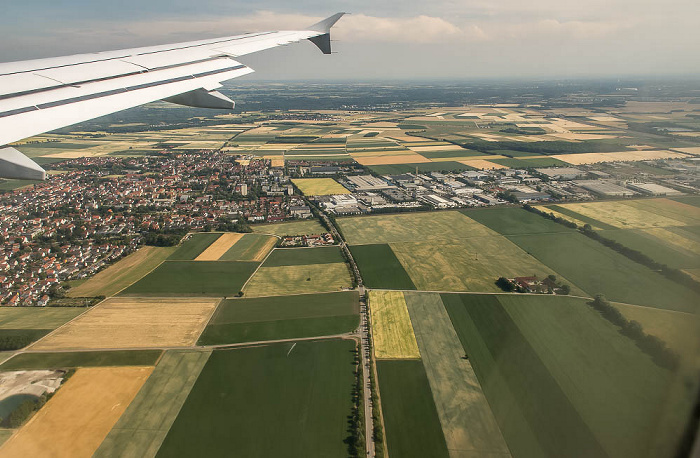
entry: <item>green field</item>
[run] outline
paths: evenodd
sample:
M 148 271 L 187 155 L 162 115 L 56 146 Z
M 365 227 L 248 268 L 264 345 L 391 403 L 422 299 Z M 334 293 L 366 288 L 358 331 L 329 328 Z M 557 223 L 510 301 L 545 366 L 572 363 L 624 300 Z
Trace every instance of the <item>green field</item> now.
M 86 281 L 69 289 L 67 296 L 72 297 L 93 297 L 103 295 L 108 297 L 112 296 L 140 279 L 155 268 L 175 251 L 176 247 L 160 247 L 146 246 L 108 267 Z
M 401 290 L 415 290 L 416 288 L 411 279 L 388 244 L 374 244 L 372 245 L 358 245 L 350 247 L 352 255 L 360 270 L 365 285 L 371 288 L 377 288 Z
M 503 276 L 508 278 L 535 275 L 539 278 L 544 278 L 551 274 L 556 275 L 561 281 L 570 285 L 575 293 L 580 293 L 574 281 L 563 273 L 555 270 L 536 259 L 505 237 L 496 235 L 488 237 L 477 237 L 443 243 L 427 242 L 403 243 L 391 243 L 391 247 L 418 290 L 429 291 L 453 291 L 500 292 L 501 290 L 495 283 L 498 278 Z
M 222 233 L 196 233 L 189 236 L 168 259 L 181 261 L 192 260 L 196 258 L 200 254 L 210 245 L 220 237 Z
M 271 244 L 271 237 L 269 236 L 258 234 L 246 234 L 238 241 L 225 253 L 218 259 L 221 261 L 254 261 L 263 258 L 266 256 Z
M 250 280 L 244 289 L 245 297 L 254 297 L 301 294 L 338 291 L 351 286 L 352 282 L 347 264 L 343 263 L 335 263 L 331 264 L 320 264 L 293 266 L 261 267 Z
M 674 197 L 668 198 L 671 200 L 679 202 L 697 207 L 700 207 L 700 196 L 684 196 L 680 197 Z
M 239 292 L 244 284 L 257 267 L 259 263 L 253 262 L 219 261 L 166 261 L 148 275 L 121 292 L 120 295 L 135 296 L 188 296 L 231 296 Z
M 219 306 L 199 339 L 198 345 L 210 345 L 319 336 L 340 334 L 353 331 L 359 325 L 359 300 L 356 292 L 341 292 L 335 293 L 224 300 Z
M 114 426 L 93 456 L 97 458 L 117 456 L 137 456 L 150 458 L 155 456 L 210 355 L 212 351 L 188 350 L 171 350 L 165 352 L 144 385 Z
M 599 243 L 573 230 L 537 215 L 518 208 L 511 207 L 494 209 L 463 211 L 470 217 L 507 236 L 507 238 L 536 258 L 555 272 L 567 279 L 591 296 L 601 293 L 610 299 L 615 301 L 641 305 L 647 305 L 674 310 L 695 312 L 698 296 L 688 289 L 673 282 L 643 266 L 632 261 Z
M 389 456 L 405 458 L 437 458 L 449 456 L 446 444 L 423 364 L 420 360 L 382 360 L 377 362 L 379 388 L 386 435 L 385 439 Z
M 277 249 L 272 252 L 263 265 L 265 267 L 294 266 L 298 265 L 315 264 L 341 263 L 346 262 L 338 246 L 328 246 L 326 247 L 302 248 L 291 248 Z
M 311 220 L 297 221 L 272 224 L 253 225 L 252 228 L 254 233 L 267 234 L 281 236 L 310 235 L 315 235 L 325 233 L 328 231 L 315 219 Z
M 513 455 L 521 457 L 559 456 L 576 457 L 640 457 L 673 456 L 672 450 L 682 431 L 695 389 L 692 383 L 683 387 L 677 375 L 658 366 L 628 338 L 581 299 L 555 296 L 489 295 L 464 295 L 444 294 L 442 298 L 454 326 Z
M 613 229 L 598 231 L 603 237 L 614 240 L 629 248 L 636 250 L 646 255 L 655 261 L 677 269 L 694 268 L 700 268 L 700 256 L 688 250 L 684 250 L 677 245 L 667 244 L 662 240 L 640 230 L 628 229 Z
M 53 330 L 49 329 L 12 329 L 0 328 L 0 351 L 7 351 L 18 350 L 25 347 L 43 337 Z
M 22 353 L 8 360 L 0 366 L 0 370 L 4 371 L 21 370 L 55 369 L 79 367 L 114 366 L 153 366 L 161 355 L 162 350 L 121 350 L 119 351 L 96 351 L 45 353 Z
M 0 307 L 0 329 L 54 329 L 66 323 L 87 310 L 82 307 L 62 307 L 58 308 L 38 307 Z
M 644 266 L 634 262 L 588 237 L 571 230 L 569 233 L 556 233 L 511 236 L 507 237 L 520 247 L 591 295 L 604 294 L 608 299 L 619 302 L 652 306 L 665 309 L 692 312 L 697 311 L 698 295 L 692 291 L 668 279 Z
M 470 362 L 464 358 L 464 351 L 438 293 L 404 293 L 411 320 L 444 434 L 447 446 L 452 455 L 462 457 L 497 456 L 504 457 L 509 456 L 508 448 Z
M 214 351 L 202 371 L 158 453 L 159 457 L 186 456 L 227 457 L 233 454 L 245 457 L 270 457 L 347 456 L 347 445 L 343 442 L 348 436 L 347 418 L 351 413 L 352 404 L 351 393 L 354 381 L 353 362 L 356 344 L 348 340 L 323 341 L 276 344 L 242 349 Z
M 520 208 L 514 207 L 494 207 L 496 208 L 475 209 L 463 210 L 462 213 L 472 219 L 505 236 L 550 233 L 571 232 L 571 229 L 553 222 L 533 213 L 528 212 Z

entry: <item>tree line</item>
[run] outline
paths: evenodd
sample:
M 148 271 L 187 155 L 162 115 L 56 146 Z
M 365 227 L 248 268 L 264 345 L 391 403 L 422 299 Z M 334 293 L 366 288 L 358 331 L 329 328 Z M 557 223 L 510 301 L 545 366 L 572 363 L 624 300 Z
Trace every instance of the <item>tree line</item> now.
M 670 280 L 675 282 L 700 294 L 700 284 L 689 275 L 680 270 L 658 262 L 641 252 L 628 247 L 614 240 L 605 237 L 593 230 L 590 224 L 585 224 L 582 228 L 573 222 L 560 217 L 556 217 L 553 213 L 548 213 L 540 210 L 526 203 L 522 208 L 536 214 L 573 229 L 577 229 L 582 234 L 610 248 L 631 260 L 658 272 Z
M 620 333 L 632 339 L 640 349 L 651 357 L 654 363 L 663 368 L 674 371 L 678 368 L 680 358 L 677 353 L 667 347 L 666 343 L 657 337 L 645 333 L 640 323 L 634 320 L 629 320 L 623 316 L 621 312 L 607 301 L 603 295 L 596 295 L 595 299 L 588 304 L 609 321 L 620 328 Z

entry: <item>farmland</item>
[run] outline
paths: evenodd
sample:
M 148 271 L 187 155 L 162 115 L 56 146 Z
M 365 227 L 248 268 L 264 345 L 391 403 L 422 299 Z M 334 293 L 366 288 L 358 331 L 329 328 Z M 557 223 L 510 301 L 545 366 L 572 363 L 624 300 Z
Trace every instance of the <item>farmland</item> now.
M 627 337 L 580 299 L 562 297 L 453 295 L 445 294 L 442 298 L 465 351 L 468 355 L 513 456 L 666 456 L 675 444 L 679 429 L 673 424 L 683 423 L 683 397 L 691 394 L 684 389 L 674 388 L 670 399 L 666 397 L 675 377 L 673 373 L 658 366 Z M 662 426 L 657 421 L 658 409 L 672 405 L 678 415 Z
M 333 263 L 331 264 L 318 264 L 294 266 L 261 267 L 250 280 L 244 289 L 245 297 L 273 296 L 337 291 L 351 286 L 352 281 L 347 265 L 343 263 Z
M 388 244 L 375 244 L 373 245 L 355 245 L 350 248 L 352 255 L 360 270 L 364 281 L 367 286 L 373 288 L 405 290 L 412 290 L 416 288 L 411 279 Z
M 430 385 L 447 446 L 452 456 L 510 456 L 507 446 L 470 362 L 464 358 L 464 351 L 439 295 L 431 293 L 404 293 L 413 326 L 425 369 Z
M 359 305 L 357 292 L 340 292 L 308 295 L 281 296 L 247 299 L 230 299 L 222 302 L 200 338 L 199 345 L 208 345 L 305 337 L 340 334 L 354 330 L 359 324 Z
M 696 225 L 700 225 L 700 211 L 695 207 L 666 199 L 643 200 L 565 204 L 559 206 L 568 209 L 581 215 L 594 218 L 620 229 L 636 229 Z
M 171 247 L 155 247 L 147 246 L 142 248 L 92 277 L 86 282 L 69 290 L 68 295 L 69 297 L 112 296 L 137 281 L 157 267 L 176 250 Z
M 243 234 L 237 233 L 224 233 L 194 259 L 198 261 L 214 261 L 218 260 L 234 246 L 243 236 Z
M 194 344 L 220 300 L 216 299 L 195 299 L 181 298 L 159 299 L 110 298 L 33 346 L 33 350 L 121 348 L 131 348 L 165 346 L 184 346 Z
M 231 296 L 237 293 L 260 263 L 254 262 L 220 261 L 166 261 L 152 272 L 120 293 L 120 295 L 165 297 L 180 296 Z
M 185 455 L 226 456 L 234 449 L 240 456 L 253 457 L 284 456 L 289 457 L 307 457 L 310 449 L 319 456 L 346 456 L 347 446 L 344 441 L 348 435 L 346 418 L 351 412 L 351 391 L 353 383 L 353 355 L 356 344 L 352 341 L 331 340 L 327 341 L 288 343 L 232 350 L 215 350 L 206 364 L 159 451 L 158 456 Z M 270 431 L 275 431 L 275 440 L 270 440 Z
M 0 454 L 7 456 L 55 456 L 60 457 L 91 456 L 95 451 L 137 393 L 152 371 L 150 367 L 122 367 L 118 368 L 80 368 L 46 405 L 25 425 L 0 448 Z
M 294 248 L 276 249 L 263 264 L 263 267 L 296 266 L 296 265 L 317 264 L 340 263 L 345 262 L 340 248 L 336 246 L 329 246 L 327 247 L 303 248 Z
M 438 458 L 449 456 L 446 444 L 423 365 L 420 360 L 386 360 L 377 362 L 378 379 L 385 425 L 387 449 L 391 456 L 424 458 L 428 456 Z
M 451 291 L 497 292 L 501 289 L 495 284 L 496 279 L 502 276 L 509 277 L 537 275 L 540 279 L 558 273 L 553 270 L 504 237 L 496 235 L 491 237 L 471 238 L 445 243 L 419 242 L 391 243 L 392 249 L 409 275 L 418 290 L 433 291 Z M 567 279 L 559 275 L 560 279 L 573 286 Z
M 218 239 L 223 234 L 219 233 L 198 233 L 187 236 L 186 238 L 172 255 L 170 255 L 168 259 L 182 261 L 193 260 L 199 256 L 204 250 Z
M 311 235 L 320 234 L 326 232 L 326 231 L 315 218 L 312 220 L 298 221 L 273 224 L 256 225 L 252 226 L 254 233 L 259 234 L 266 234 L 280 236 Z
M 239 261 L 262 262 L 278 241 L 276 237 L 254 234 L 246 234 L 218 258 L 220 261 Z
M 568 233 L 513 236 L 508 238 L 520 247 L 551 268 L 571 281 L 591 296 L 599 293 L 614 301 L 645 305 L 680 311 L 696 311 L 697 296 L 692 290 L 680 285 L 645 267 L 630 260 L 597 242 L 573 231 Z M 578 259 L 576 263 L 569 262 L 572 259 Z
M 0 310 L 0 329 L 55 329 L 79 315 L 85 312 L 86 308 L 76 308 L 72 307 L 58 308 L 2 307 Z
M 455 211 L 448 211 L 444 212 L 416 213 L 386 215 L 363 217 L 342 218 L 338 219 L 338 223 L 349 244 L 354 245 L 405 242 L 446 240 L 450 239 L 493 235 L 493 232 L 483 226 Z
M 510 240 L 553 271 L 562 279 L 566 279 L 589 295 L 602 294 L 614 301 L 665 308 L 682 311 L 694 311 L 697 297 L 694 292 L 631 260 L 595 241 L 573 230 L 518 208 L 502 208 L 490 210 L 465 211 L 468 215 L 495 230 L 501 232 Z M 578 260 L 574 264 L 571 259 Z
M 371 315 L 375 356 L 379 359 L 395 359 L 420 358 L 420 354 L 407 308 L 403 293 L 395 291 L 371 291 L 369 297 L 372 311 Z
M 23 370 L 56 369 L 84 367 L 119 366 L 153 366 L 162 354 L 162 350 L 119 350 L 117 351 L 99 351 L 65 352 L 50 353 L 50 352 L 24 353 L 17 355 L 0 365 L 0 370 L 4 371 Z
M 322 195 L 347 194 L 351 192 L 331 178 L 310 178 L 306 179 L 296 179 L 292 180 L 299 190 L 305 195 L 309 196 Z
M 136 455 L 144 457 L 154 457 L 173 423 L 212 351 L 188 350 L 171 350 L 166 352 L 153 370 L 151 375 L 97 450 L 94 455 L 95 458 L 119 455 Z

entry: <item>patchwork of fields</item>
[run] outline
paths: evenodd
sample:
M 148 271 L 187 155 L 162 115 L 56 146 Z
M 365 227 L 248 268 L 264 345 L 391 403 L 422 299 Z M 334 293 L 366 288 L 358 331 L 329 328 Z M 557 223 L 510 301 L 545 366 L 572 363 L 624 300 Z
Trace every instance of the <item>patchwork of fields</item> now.
M 575 231 L 517 207 L 341 218 L 337 220 L 367 285 L 379 401 L 383 417 L 384 445 L 390 457 L 491 458 L 557 456 L 613 458 L 671 456 L 682 432 L 695 387 L 690 381 L 697 370 L 697 293 Z M 39 340 L 0 363 L 0 370 L 78 370 L 40 411 L 0 444 L 0 455 L 38 454 L 57 444 L 77 455 L 104 457 L 126 454 L 152 457 L 192 455 L 301 456 L 348 456 L 358 347 L 353 332 L 360 326 L 360 299 L 340 247 L 275 248 L 279 236 L 326 232 L 315 220 L 254 227 L 252 234 L 214 233 L 191 234 L 178 248 L 143 248 L 71 291 L 77 297 L 104 294 L 110 298 L 91 308 L 0 309 L 0 337 L 20 332 Z M 698 269 L 700 215 L 697 205 L 688 200 L 649 199 L 568 204 L 546 208 L 669 265 L 691 272 Z M 639 323 L 644 334 L 655 337 L 679 359 L 676 370 L 661 366 L 643 346 L 589 305 L 591 296 L 602 292 L 626 318 Z M 554 275 L 571 286 L 572 296 L 503 294 L 495 283 L 497 277 Z M 365 154 L 367 148 L 385 148 L 386 157 L 406 154 L 383 139 L 351 139 L 353 156 Z M 436 142 L 411 148 L 436 160 L 463 152 Z

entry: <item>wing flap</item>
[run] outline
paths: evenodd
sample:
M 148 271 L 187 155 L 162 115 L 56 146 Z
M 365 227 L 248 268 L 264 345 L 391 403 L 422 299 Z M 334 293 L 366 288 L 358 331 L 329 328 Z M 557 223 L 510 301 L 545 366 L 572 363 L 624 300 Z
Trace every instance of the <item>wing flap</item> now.
M 68 98 L 63 98 L 55 101 L 37 105 L 31 110 L 6 116 L 0 111 L 0 144 L 12 143 L 32 136 L 115 112 L 185 93 L 201 88 L 209 88 L 219 86 L 221 81 L 229 80 L 251 73 L 253 69 L 240 65 L 189 75 L 183 75 L 171 78 L 156 80 L 125 87 Z M 138 76 L 152 76 L 146 73 Z

